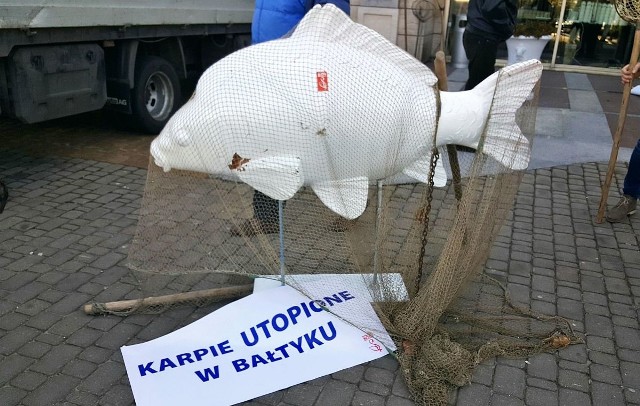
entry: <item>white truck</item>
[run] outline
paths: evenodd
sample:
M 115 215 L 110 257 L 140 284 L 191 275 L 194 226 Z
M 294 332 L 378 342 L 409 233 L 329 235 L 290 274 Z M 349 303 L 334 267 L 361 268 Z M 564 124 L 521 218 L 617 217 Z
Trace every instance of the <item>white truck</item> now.
M 157 133 L 190 93 L 202 72 L 213 63 L 232 52 L 249 44 L 251 39 L 251 22 L 254 6 L 254 0 L 0 0 L 0 114 L 33 123 L 105 108 L 124 115 L 144 131 Z

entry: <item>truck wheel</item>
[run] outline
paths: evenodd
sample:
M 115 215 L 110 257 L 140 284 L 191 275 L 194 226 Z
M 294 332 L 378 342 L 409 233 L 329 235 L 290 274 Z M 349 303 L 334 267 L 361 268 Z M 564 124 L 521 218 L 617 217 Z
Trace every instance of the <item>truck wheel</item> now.
M 136 65 L 134 88 L 132 92 L 132 109 L 135 119 L 143 131 L 156 134 L 160 132 L 169 119 L 179 106 L 181 98 L 180 82 L 173 66 L 163 58 L 148 56 L 142 56 Z

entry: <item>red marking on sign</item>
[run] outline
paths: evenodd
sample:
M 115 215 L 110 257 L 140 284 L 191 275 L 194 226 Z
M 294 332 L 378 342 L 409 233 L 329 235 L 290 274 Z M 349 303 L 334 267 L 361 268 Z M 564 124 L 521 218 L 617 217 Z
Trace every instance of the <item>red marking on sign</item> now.
M 363 340 L 369 343 L 370 344 L 369 349 L 375 352 L 382 352 L 382 346 L 377 343 L 373 337 L 371 333 L 369 333 L 362 336 Z
M 328 91 L 328 77 L 327 72 L 323 71 L 319 72 L 318 71 L 316 75 L 317 83 L 317 90 L 320 92 L 324 91 Z

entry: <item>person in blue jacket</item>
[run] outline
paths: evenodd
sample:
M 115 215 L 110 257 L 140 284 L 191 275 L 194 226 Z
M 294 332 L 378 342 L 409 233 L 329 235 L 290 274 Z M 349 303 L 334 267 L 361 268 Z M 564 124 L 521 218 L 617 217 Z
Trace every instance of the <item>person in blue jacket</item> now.
M 292 30 L 312 7 L 318 4 L 325 4 L 330 3 L 335 5 L 348 15 L 350 12 L 349 0 L 256 0 L 252 24 L 252 43 L 255 44 L 280 38 L 284 36 Z
M 349 0 L 256 0 L 252 24 L 252 44 L 255 44 L 281 38 L 291 32 L 309 10 L 318 4 L 322 5 L 332 3 L 350 16 L 350 7 Z M 254 217 L 231 229 L 231 234 L 248 236 L 258 234 L 278 233 L 278 202 L 255 189 L 253 199 Z

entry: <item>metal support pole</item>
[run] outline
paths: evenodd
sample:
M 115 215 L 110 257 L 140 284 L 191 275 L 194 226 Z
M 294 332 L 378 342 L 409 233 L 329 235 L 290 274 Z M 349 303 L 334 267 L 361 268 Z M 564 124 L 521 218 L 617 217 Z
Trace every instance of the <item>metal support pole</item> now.
M 376 244 L 374 254 L 374 266 L 373 283 L 377 285 L 377 276 L 379 272 L 379 252 L 380 248 L 379 244 L 380 238 L 380 232 L 382 212 L 383 194 L 383 182 L 379 180 L 377 183 L 377 196 L 376 219 Z
M 279 231 L 280 253 L 280 273 L 281 283 L 283 287 L 285 284 L 285 267 L 284 244 L 284 236 L 283 213 L 283 203 L 280 199 L 278 202 L 279 226 Z

